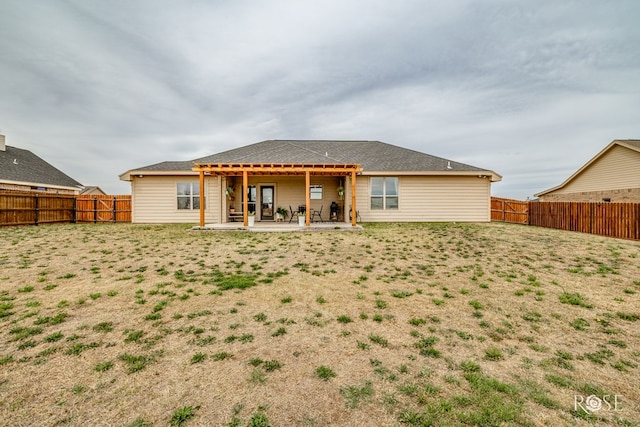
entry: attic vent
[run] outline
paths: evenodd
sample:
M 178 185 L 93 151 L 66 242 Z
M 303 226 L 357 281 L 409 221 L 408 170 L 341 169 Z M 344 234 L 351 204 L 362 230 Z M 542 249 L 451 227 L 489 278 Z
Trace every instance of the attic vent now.
M 13 162 L 14 165 L 18 165 L 18 163 L 17 159 L 14 159 Z
M 452 167 L 450 161 L 448 161 L 447 165 L 447 169 L 452 169 Z

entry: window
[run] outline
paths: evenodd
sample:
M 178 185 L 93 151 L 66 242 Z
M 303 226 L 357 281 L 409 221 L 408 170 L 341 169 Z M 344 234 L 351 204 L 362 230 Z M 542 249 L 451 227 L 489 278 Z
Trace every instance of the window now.
M 200 192 L 199 183 L 177 183 L 177 206 L 179 210 L 190 209 L 200 209 Z
M 322 200 L 323 190 L 323 186 L 321 185 L 310 185 L 310 199 L 315 200 Z
M 257 194 L 255 185 L 250 185 L 247 189 L 247 193 L 248 211 L 251 213 L 255 213 L 256 211 Z M 241 199 L 241 210 L 243 209 L 242 207 L 244 203 L 244 195 Z
M 398 209 L 398 177 L 372 177 L 370 180 L 370 188 L 371 200 L 370 205 L 372 210 L 381 210 Z

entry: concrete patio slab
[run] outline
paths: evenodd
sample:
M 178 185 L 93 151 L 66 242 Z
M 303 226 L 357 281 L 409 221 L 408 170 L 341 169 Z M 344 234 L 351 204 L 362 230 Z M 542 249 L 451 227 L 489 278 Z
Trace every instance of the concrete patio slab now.
M 349 223 L 341 222 L 330 222 L 318 223 L 320 222 L 311 223 L 309 227 L 304 226 L 300 226 L 296 223 L 292 223 L 270 222 L 256 222 L 253 227 L 246 227 L 239 223 L 232 222 L 219 224 L 205 224 L 205 227 L 195 226 L 190 230 L 197 231 L 237 231 L 260 232 L 307 232 L 330 231 L 362 231 L 363 227 L 359 225 L 353 226 Z

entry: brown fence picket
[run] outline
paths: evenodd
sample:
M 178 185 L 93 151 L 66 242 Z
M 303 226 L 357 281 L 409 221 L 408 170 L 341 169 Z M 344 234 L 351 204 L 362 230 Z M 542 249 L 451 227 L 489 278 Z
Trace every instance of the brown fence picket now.
M 2 191 L 0 195 L 0 226 L 36 225 L 54 223 L 93 222 L 131 222 L 131 195 L 70 195 L 28 192 Z M 98 208 L 94 208 L 95 203 Z M 87 208 L 90 204 L 91 208 Z
M 524 224 L 528 224 L 528 216 L 529 202 L 520 200 L 492 197 L 491 200 L 491 220 L 493 221 Z
M 640 203 L 579 202 L 528 202 L 528 221 L 529 225 L 595 234 L 610 237 L 636 240 L 640 240 Z
M 106 222 L 131 222 L 131 195 L 77 195 L 76 222 L 91 222 L 95 223 Z

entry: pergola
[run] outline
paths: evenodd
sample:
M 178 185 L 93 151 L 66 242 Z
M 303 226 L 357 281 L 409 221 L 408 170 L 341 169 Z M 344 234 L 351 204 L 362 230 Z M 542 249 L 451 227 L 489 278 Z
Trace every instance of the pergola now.
M 339 176 L 351 176 L 351 225 L 356 227 L 356 175 L 362 171 L 360 164 L 306 164 L 284 163 L 195 163 L 193 171 L 199 172 L 200 188 L 204 192 L 204 181 L 206 175 L 215 176 L 242 176 L 243 194 L 247 193 L 249 175 L 256 176 L 272 175 L 289 176 L 305 176 L 305 199 L 306 207 L 305 214 L 306 218 L 305 225 L 310 227 L 310 175 Z M 244 226 L 248 226 L 248 198 L 245 197 L 243 203 Z M 205 223 L 204 203 L 200 203 L 200 226 L 204 227 Z

